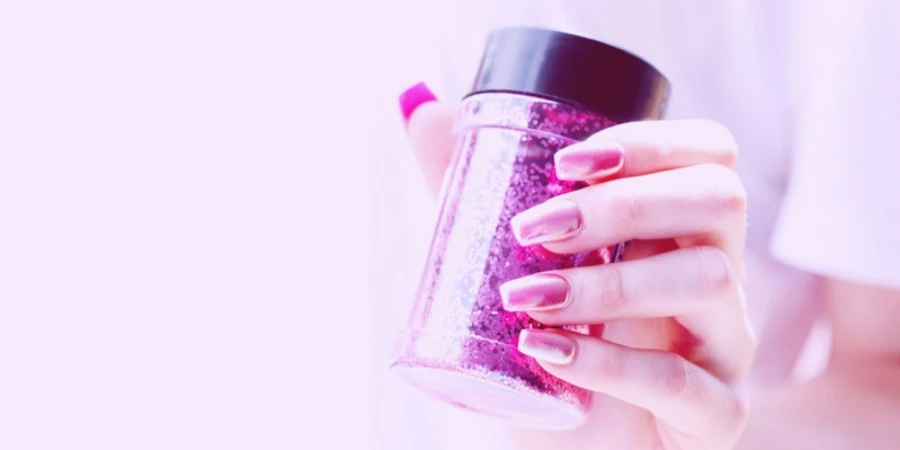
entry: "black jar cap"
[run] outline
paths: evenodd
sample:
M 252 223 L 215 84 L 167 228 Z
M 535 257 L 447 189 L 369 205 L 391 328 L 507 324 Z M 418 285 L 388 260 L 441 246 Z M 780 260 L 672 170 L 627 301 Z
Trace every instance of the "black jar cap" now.
M 584 37 L 540 28 L 526 27 L 511 27 L 499 29 L 491 33 L 470 95 L 489 92 L 504 92 L 521 93 L 579 105 L 618 121 L 631 121 L 661 118 L 664 114 L 670 88 L 668 80 L 654 67 L 639 57 L 618 48 Z

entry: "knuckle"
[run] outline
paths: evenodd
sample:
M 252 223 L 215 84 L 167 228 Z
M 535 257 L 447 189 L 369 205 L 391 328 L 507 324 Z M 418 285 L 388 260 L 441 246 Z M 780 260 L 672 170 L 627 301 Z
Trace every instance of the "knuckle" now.
M 660 379 L 662 394 L 670 398 L 688 398 L 692 396 L 696 388 L 697 381 L 693 371 L 689 367 L 687 361 L 680 357 L 672 355 L 666 359 L 666 367 L 660 373 L 661 381 Z
M 595 287 L 596 291 L 593 295 L 598 299 L 599 307 L 604 311 L 604 315 L 614 316 L 625 309 L 627 301 L 624 285 L 624 281 L 622 269 L 615 264 L 606 264 L 598 267 L 597 275 L 595 278 Z
M 745 215 L 747 208 L 747 202 L 746 195 L 743 191 L 743 186 L 740 189 L 728 190 L 717 192 L 713 199 L 713 203 L 715 208 L 728 215 Z
M 619 385 L 623 383 L 628 382 L 626 354 L 622 349 L 610 348 L 593 359 L 595 365 L 593 369 L 594 373 L 605 383 L 612 385 Z
M 640 222 L 645 213 L 642 203 L 638 202 L 636 197 L 632 191 L 627 189 L 622 189 L 615 194 L 612 202 L 615 214 L 622 229 L 629 229 L 635 224 Z
M 701 281 L 711 294 L 730 294 L 738 292 L 741 288 L 739 279 L 737 274 L 734 270 L 728 257 L 722 249 L 710 246 L 700 246 L 693 249 L 697 258 L 701 272 Z
M 722 159 L 722 163 L 732 167 L 737 161 L 739 153 L 739 147 L 735 138 L 731 130 L 726 126 L 716 121 L 705 119 L 696 120 L 696 125 L 707 138 L 709 148 L 720 154 Z
M 750 408 L 749 401 L 742 396 L 736 393 L 732 402 L 731 407 L 729 412 L 729 416 L 733 423 L 742 424 L 746 422 L 750 413 Z
M 713 164 L 706 164 L 696 167 L 699 172 L 697 179 L 702 180 L 707 187 L 707 192 L 703 199 L 708 204 L 715 210 L 728 215 L 745 213 L 747 208 L 747 193 L 742 181 L 734 171 L 724 166 Z

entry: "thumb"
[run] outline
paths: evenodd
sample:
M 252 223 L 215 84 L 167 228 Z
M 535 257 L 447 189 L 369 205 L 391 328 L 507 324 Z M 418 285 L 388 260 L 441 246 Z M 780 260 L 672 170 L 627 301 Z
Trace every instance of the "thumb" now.
M 457 111 L 457 105 L 440 102 L 424 83 L 419 83 L 406 90 L 400 97 L 399 101 L 401 110 L 406 126 L 407 134 L 428 187 L 433 196 L 437 196 L 452 156 L 454 142 L 452 133 Z

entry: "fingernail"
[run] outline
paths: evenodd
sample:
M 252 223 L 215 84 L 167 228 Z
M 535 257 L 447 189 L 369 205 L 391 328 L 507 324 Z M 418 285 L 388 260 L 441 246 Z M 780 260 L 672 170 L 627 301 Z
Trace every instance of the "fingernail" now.
M 519 243 L 527 246 L 565 239 L 578 234 L 582 227 L 582 220 L 580 211 L 576 203 L 568 200 L 551 200 L 520 213 L 511 219 L 510 224 L 514 235 Z
M 546 330 L 526 329 L 521 332 L 519 337 L 518 348 L 520 352 L 528 356 L 555 364 L 567 364 L 573 361 L 576 351 L 576 344 L 574 340 L 559 332 Z
M 420 82 L 409 88 L 400 95 L 399 100 L 399 104 L 405 125 L 413 113 L 417 109 L 423 104 L 438 100 L 426 84 Z
M 545 273 L 525 277 L 509 281 L 501 285 L 499 289 L 504 308 L 509 311 L 538 311 L 562 308 L 568 303 L 570 290 L 569 282 L 563 277 L 556 274 Z
M 615 144 L 597 146 L 593 145 L 589 148 L 577 147 L 562 150 L 555 155 L 556 172 L 559 178 L 565 180 L 580 180 L 594 178 L 603 178 L 618 173 L 624 166 L 624 151 Z

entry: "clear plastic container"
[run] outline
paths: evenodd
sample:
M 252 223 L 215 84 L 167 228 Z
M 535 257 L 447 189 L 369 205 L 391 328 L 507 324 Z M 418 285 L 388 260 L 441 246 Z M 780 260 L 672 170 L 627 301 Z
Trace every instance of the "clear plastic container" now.
M 484 80 L 484 73 L 492 64 L 483 62 L 476 88 L 462 103 L 455 131 L 456 149 L 454 164 L 441 192 L 441 209 L 413 311 L 407 327 L 398 340 L 392 368 L 401 378 L 449 403 L 506 420 L 522 426 L 549 429 L 575 428 L 585 421 L 592 393 L 552 376 L 516 348 L 519 334 L 523 329 L 544 327 L 524 313 L 504 311 L 498 287 L 504 282 L 544 271 L 615 262 L 623 257 L 627 243 L 573 255 L 554 254 L 540 246 L 520 246 L 510 230 L 510 220 L 519 213 L 553 197 L 584 187 L 584 183 L 558 180 L 554 169 L 554 153 L 622 121 L 572 101 L 556 100 L 521 89 L 511 92 L 477 88 L 492 83 Z M 515 51 L 531 44 L 520 39 L 510 44 L 508 36 L 586 40 L 543 30 L 519 29 L 502 31 L 487 48 L 486 58 L 505 48 Z M 589 333 L 588 326 L 570 328 L 578 332 Z M 652 115 L 658 115 L 659 108 L 642 108 Z M 616 55 L 633 57 L 615 48 Z M 588 44 L 610 47 L 588 40 Z

